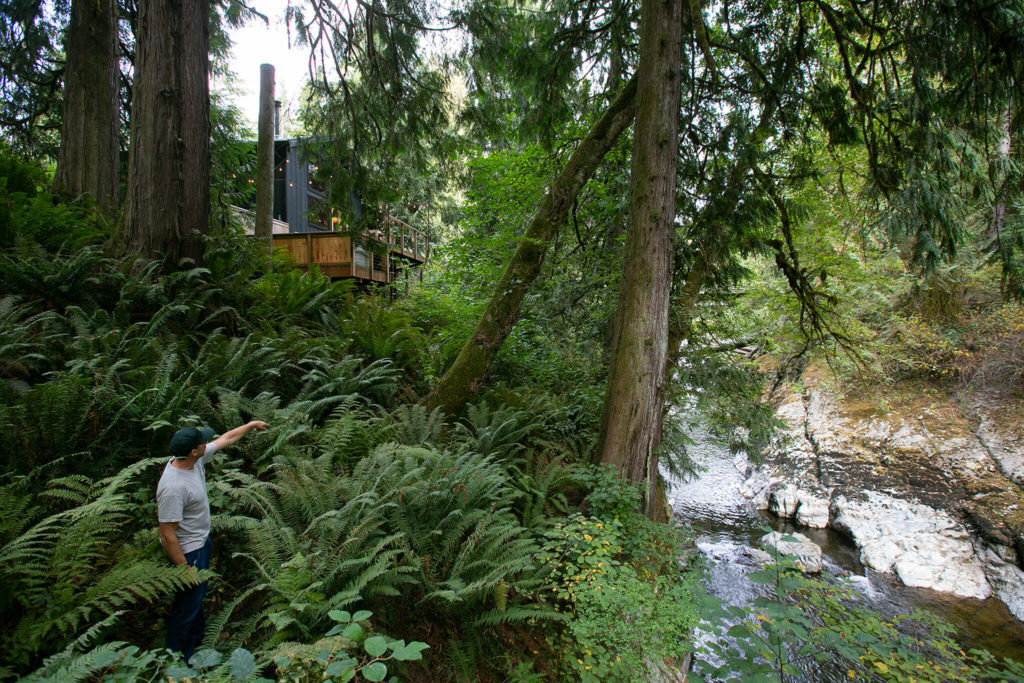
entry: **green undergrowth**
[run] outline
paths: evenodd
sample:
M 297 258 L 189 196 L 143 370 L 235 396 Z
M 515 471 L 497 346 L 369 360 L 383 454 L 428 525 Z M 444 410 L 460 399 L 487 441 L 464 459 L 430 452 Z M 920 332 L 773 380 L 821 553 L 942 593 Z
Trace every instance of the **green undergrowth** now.
M 551 386 L 551 377 L 573 377 L 574 357 L 547 347 L 515 368 L 510 355 L 493 385 L 454 421 L 416 404 L 438 374 L 445 334 L 418 319 L 415 304 L 392 305 L 383 297 L 276 263 L 268 273 L 252 243 L 229 231 L 210 240 L 204 266 L 113 258 L 101 244 L 109 230 L 83 207 L 63 207 L 36 191 L 8 189 L 4 211 L 10 238 L 0 253 L 0 604 L 0 678 L 73 681 L 418 680 L 641 680 L 670 675 L 690 657 L 712 661 L 694 646 L 693 631 L 735 616 L 704 594 L 702 570 L 683 529 L 637 515 L 639 492 L 607 470 L 590 465 L 602 401 L 600 385 Z M 163 649 L 163 615 L 172 592 L 195 579 L 169 566 L 156 539 L 155 489 L 171 433 L 182 425 L 209 425 L 220 433 L 252 418 L 271 423 L 214 460 L 208 475 L 214 548 L 204 645 L 187 666 Z M 845 619 L 847 602 L 816 587 L 815 614 L 795 612 L 787 597 L 754 608 L 777 624 L 813 624 L 779 631 L 786 641 L 810 642 Z M 915 669 L 920 660 L 869 654 L 907 641 L 865 615 L 857 631 L 884 634 L 874 641 L 850 641 L 851 670 L 864 678 Z M 743 661 L 765 661 L 764 676 L 786 678 L 784 665 L 773 670 L 753 629 L 746 650 L 721 652 L 723 672 L 740 670 Z M 929 661 L 976 665 L 933 645 Z M 529 368 L 541 355 L 564 367 Z M 38 200 L 58 208 L 48 214 L 31 208 Z
M 695 584 L 669 559 L 657 566 L 635 542 L 616 538 L 607 583 L 627 601 L 602 603 L 550 592 L 565 581 L 545 560 L 557 547 L 559 529 L 581 518 L 601 520 L 600 491 L 618 481 L 586 469 L 597 427 L 599 393 L 583 387 L 560 393 L 502 382 L 452 421 L 415 403 L 428 388 L 436 354 L 410 308 L 390 305 L 385 298 L 279 264 L 266 273 L 251 243 L 229 232 L 210 240 L 204 266 L 112 258 L 102 245 L 102 228 L 90 233 L 87 207 L 41 217 L 52 222 L 45 242 L 19 222 L 37 196 L 25 192 L 10 214 L 14 237 L 0 256 L 0 433 L 4 445 L 0 478 L 0 677 L 58 680 L 382 680 L 394 675 L 415 680 L 499 680 L 576 675 L 580 657 L 639 662 L 643 639 L 620 636 L 600 643 L 592 633 L 653 617 L 658 598 Z M 163 650 L 163 615 L 171 593 L 193 579 L 169 567 L 156 540 L 154 491 L 171 433 L 181 425 L 209 425 L 220 433 L 252 418 L 271 423 L 216 459 L 208 474 L 215 546 L 204 646 L 187 668 Z M 694 611 L 682 603 L 679 619 L 658 616 L 649 629 L 672 657 L 686 646 L 671 630 L 694 621 Z M 631 511 L 618 510 L 607 528 L 651 525 Z M 674 558 L 676 537 L 657 549 Z M 586 552 L 564 539 L 564 555 Z

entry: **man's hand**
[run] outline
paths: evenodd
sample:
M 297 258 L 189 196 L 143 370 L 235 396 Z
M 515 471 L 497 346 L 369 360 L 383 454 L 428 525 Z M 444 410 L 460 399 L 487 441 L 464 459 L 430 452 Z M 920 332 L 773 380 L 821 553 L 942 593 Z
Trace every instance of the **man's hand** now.
M 262 431 L 270 426 L 265 422 L 256 420 L 235 428 L 223 434 L 213 441 L 219 451 L 238 442 L 241 438 L 251 430 Z

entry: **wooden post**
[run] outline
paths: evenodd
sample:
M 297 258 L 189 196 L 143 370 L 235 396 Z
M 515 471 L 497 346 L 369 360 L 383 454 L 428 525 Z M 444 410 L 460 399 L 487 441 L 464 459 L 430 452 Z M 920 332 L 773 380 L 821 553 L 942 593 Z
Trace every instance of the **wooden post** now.
M 255 222 L 255 237 L 267 239 L 272 253 L 272 230 L 274 139 L 274 104 L 275 70 L 272 64 L 261 64 L 260 69 L 260 92 L 258 122 L 256 197 Z

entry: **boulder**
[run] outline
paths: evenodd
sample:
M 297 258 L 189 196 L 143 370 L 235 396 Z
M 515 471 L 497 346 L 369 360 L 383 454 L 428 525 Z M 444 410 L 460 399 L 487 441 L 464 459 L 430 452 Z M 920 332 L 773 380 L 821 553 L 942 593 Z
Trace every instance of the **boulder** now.
M 768 510 L 770 505 L 769 500 L 772 483 L 767 474 L 760 467 L 747 472 L 747 477 L 740 486 L 740 493 L 750 500 L 755 509 L 762 510 Z
M 819 573 L 822 568 L 822 549 L 815 543 L 805 536 L 799 533 L 789 534 L 775 531 L 765 535 L 760 541 L 761 547 L 774 548 L 781 554 L 795 556 L 798 565 L 804 573 Z
M 791 485 L 784 485 L 780 487 L 768 485 L 768 511 L 781 518 L 795 519 L 799 525 L 815 528 L 824 528 L 828 526 L 830 513 L 830 502 L 827 492 L 816 493 Z
M 803 526 L 814 528 L 824 528 L 828 526 L 830 519 L 830 499 L 826 496 L 821 496 L 806 492 L 801 492 L 795 518 L 797 523 Z
M 849 535 L 861 550 L 860 559 L 865 566 L 880 572 L 895 571 L 904 584 L 950 592 L 961 596 L 984 599 L 993 593 L 984 568 L 975 555 L 971 537 L 963 526 L 944 511 L 875 491 L 866 491 L 856 499 L 840 495 L 832 503 L 833 527 Z
M 975 543 L 975 551 L 983 566 L 986 575 L 996 596 L 1005 603 L 1009 610 L 1017 619 L 1024 620 L 1024 572 L 1016 564 L 1016 554 L 1012 549 L 1005 546 L 992 545 L 980 540 Z

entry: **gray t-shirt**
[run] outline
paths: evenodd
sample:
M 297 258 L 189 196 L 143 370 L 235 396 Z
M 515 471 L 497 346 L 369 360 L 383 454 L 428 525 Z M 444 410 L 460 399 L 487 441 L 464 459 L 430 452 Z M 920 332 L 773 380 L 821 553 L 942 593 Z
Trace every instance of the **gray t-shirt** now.
M 210 509 L 207 495 L 204 465 L 216 451 L 216 446 L 211 442 L 206 444 L 204 456 L 196 462 L 192 470 L 184 470 L 174 467 L 172 460 L 167 463 L 157 487 L 158 518 L 160 522 L 178 522 L 175 532 L 183 553 L 188 553 L 203 547 L 210 532 Z

